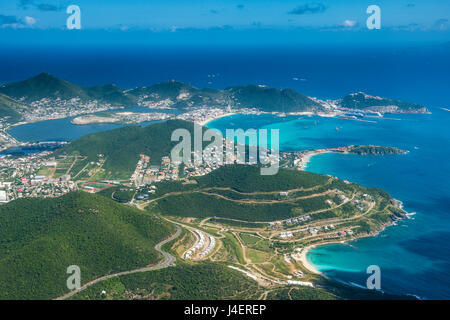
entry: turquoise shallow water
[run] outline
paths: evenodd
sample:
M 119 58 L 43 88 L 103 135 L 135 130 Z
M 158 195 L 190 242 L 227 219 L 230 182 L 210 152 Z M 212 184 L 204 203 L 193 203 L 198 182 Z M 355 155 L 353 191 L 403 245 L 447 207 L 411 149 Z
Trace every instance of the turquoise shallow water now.
M 371 156 L 324 154 L 312 158 L 307 170 L 314 172 L 329 174 L 365 185 L 383 188 L 396 198 L 403 201 L 405 209 L 410 212 L 417 212 L 411 219 L 402 221 L 386 230 L 376 237 L 361 239 L 352 243 L 357 249 L 343 245 L 327 245 L 312 249 L 306 257 L 316 268 L 331 277 L 352 284 L 364 286 L 367 278 L 366 269 L 369 265 L 378 265 L 381 269 L 381 289 L 387 292 L 399 294 L 411 294 L 430 299 L 450 299 L 450 194 L 450 165 L 448 161 L 450 157 L 450 113 L 439 109 L 433 109 L 433 115 L 392 115 L 385 117 L 390 119 L 376 119 L 376 123 L 359 122 L 332 118 L 308 117 L 291 117 L 281 118 L 270 115 L 254 116 L 237 115 L 210 122 L 207 126 L 221 130 L 228 128 L 278 128 L 280 132 L 280 147 L 283 151 L 348 145 L 353 144 L 373 144 L 399 147 L 411 151 L 405 155 Z

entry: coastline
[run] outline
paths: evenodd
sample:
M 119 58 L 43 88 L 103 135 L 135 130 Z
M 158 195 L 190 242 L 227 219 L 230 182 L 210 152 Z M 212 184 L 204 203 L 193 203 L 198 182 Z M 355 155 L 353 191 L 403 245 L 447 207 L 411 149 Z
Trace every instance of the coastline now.
M 403 220 L 403 219 L 398 219 L 400 220 L 393 221 L 384 225 L 378 230 L 366 235 L 361 236 L 352 238 L 345 241 L 332 241 L 320 243 L 309 245 L 302 249 L 299 259 L 304 267 L 310 272 L 324 277 L 324 278 L 331 279 L 323 273 L 316 269 L 316 267 L 312 263 L 307 260 L 307 254 L 313 249 L 322 246 L 334 244 L 345 245 L 353 247 L 353 246 L 347 243 L 351 241 L 357 241 L 366 238 L 375 237 L 379 235 L 387 229 L 388 227 L 397 225 L 396 221 Z M 404 219 L 408 219 L 408 215 L 409 214 L 405 213 L 406 217 Z
M 304 267 L 309 271 L 314 274 L 317 274 L 322 276 L 326 278 L 326 277 L 323 273 L 319 271 L 308 261 L 307 256 L 310 250 L 318 246 L 319 245 L 311 245 L 302 249 L 301 253 L 300 254 L 300 259 L 299 259 Z
M 307 256 L 308 253 L 313 249 L 321 246 L 333 244 L 348 245 L 345 241 L 331 241 L 327 242 L 309 245 L 302 249 L 301 253 L 300 254 L 300 259 L 299 259 L 304 267 L 309 271 L 314 274 L 317 274 L 322 276 L 325 278 L 330 279 L 324 273 L 319 271 L 312 263 L 308 261 Z M 358 239 L 353 239 L 353 240 L 357 240 L 361 238 L 356 238 Z
M 309 151 L 305 153 L 301 159 L 299 166 L 300 171 L 301 170 L 305 170 L 310 162 L 312 157 L 321 154 L 328 153 L 332 153 L 331 151 L 327 152 L 311 151 Z
M 231 112 L 224 114 L 214 117 L 206 119 L 202 121 L 196 123 L 202 126 L 207 126 L 207 124 L 215 120 L 222 118 L 228 117 L 234 115 L 239 114 L 241 113 L 235 112 Z

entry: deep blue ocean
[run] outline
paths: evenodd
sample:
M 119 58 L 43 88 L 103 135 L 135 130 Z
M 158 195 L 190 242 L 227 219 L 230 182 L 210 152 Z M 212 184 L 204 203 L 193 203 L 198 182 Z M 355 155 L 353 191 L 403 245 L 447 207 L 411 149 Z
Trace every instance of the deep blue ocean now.
M 222 88 L 233 85 L 248 84 L 264 84 L 280 88 L 290 87 L 302 93 L 321 98 L 339 98 L 349 93 L 359 91 L 423 104 L 432 111 L 433 115 L 389 115 L 384 119 L 371 123 L 329 118 L 311 117 L 242 116 L 238 115 L 213 121 L 208 126 L 220 129 L 233 128 L 280 128 L 280 144 L 282 151 L 359 144 L 374 144 L 392 146 L 411 151 L 407 155 L 367 156 L 326 154 L 314 157 L 307 169 L 311 171 L 330 174 L 365 185 L 383 188 L 396 198 L 403 201 L 406 211 L 417 213 L 412 218 L 387 229 L 377 237 L 362 239 L 354 243 L 357 249 L 341 245 L 332 245 L 316 248 L 308 255 L 308 259 L 319 269 L 335 279 L 364 286 L 367 278 L 365 271 L 368 265 L 379 265 L 381 269 L 381 288 L 386 292 L 417 295 L 423 298 L 450 299 L 450 113 L 440 108 L 450 109 L 450 58 L 450 50 L 448 46 L 422 46 L 395 48 L 331 48 L 301 49 L 297 48 L 207 49 L 137 50 L 117 48 L 113 50 L 76 50 L 56 49 L 52 52 L 37 50 L 7 50 L 0 52 L 0 83 L 20 80 L 41 72 L 48 72 L 67 80 L 83 85 L 114 83 L 125 88 L 147 85 L 172 79 L 184 81 L 200 87 Z M 53 139 L 72 139 L 87 133 L 110 129 L 115 125 L 72 126 L 67 118 L 14 127 L 10 132 L 19 139 L 38 141 Z

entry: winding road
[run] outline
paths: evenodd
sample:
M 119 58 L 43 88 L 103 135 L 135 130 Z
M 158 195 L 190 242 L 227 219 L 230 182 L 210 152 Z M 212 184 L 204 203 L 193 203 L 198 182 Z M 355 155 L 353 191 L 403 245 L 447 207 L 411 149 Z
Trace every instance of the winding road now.
M 162 254 L 165 260 L 159 263 L 159 264 L 122 272 L 112 274 L 100 277 L 89 282 L 85 284 L 78 289 L 72 291 L 66 294 L 55 299 L 56 300 L 63 300 L 71 297 L 77 293 L 82 291 L 91 286 L 101 281 L 119 276 L 132 274 L 135 273 L 145 272 L 159 269 L 166 268 L 173 265 L 176 259 L 170 254 L 162 250 L 161 247 L 167 243 L 175 239 L 179 236 L 181 232 L 181 228 L 178 226 L 176 226 L 176 232 L 170 237 L 160 242 L 155 246 L 155 250 Z

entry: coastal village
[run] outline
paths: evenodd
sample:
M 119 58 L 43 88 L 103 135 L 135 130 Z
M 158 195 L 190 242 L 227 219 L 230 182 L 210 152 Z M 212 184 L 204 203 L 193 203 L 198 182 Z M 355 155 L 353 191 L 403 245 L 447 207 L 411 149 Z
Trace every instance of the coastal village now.
M 77 160 L 64 157 L 56 159 L 51 156 L 51 151 L 38 151 L 41 149 L 58 148 L 67 142 L 25 143 L 18 144 L 23 148 L 31 149 L 27 153 L 17 155 L 13 153 L 0 155 L 0 175 L 1 179 L 0 192 L 0 201 L 4 203 L 22 197 L 57 197 L 73 190 L 97 191 L 103 188 L 91 188 L 90 183 L 107 183 L 111 181 L 95 180 L 95 173 L 101 170 L 104 159 L 100 159 L 97 163 L 86 164 L 79 172 L 74 172 L 72 168 Z M 189 181 L 189 178 L 208 174 L 225 163 L 219 163 L 203 162 L 199 164 L 182 165 L 172 162 L 168 156 L 163 157 L 159 166 L 149 165 L 150 157 L 141 153 L 134 172 L 128 181 L 113 181 L 115 185 L 123 184 L 128 187 L 143 189 L 164 180 L 180 180 Z M 293 168 L 304 170 L 312 156 L 325 153 L 340 153 L 344 154 L 355 152 L 356 146 L 345 146 L 343 147 L 285 152 L 280 153 L 280 159 L 275 159 L 272 155 L 271 163 L 280 160 L 280 167 Z M 226 110 L 215 108 L 207 109 L 203 108 L 193 109 L 176 117 L 203 125 L 213 120 L 234 114 L 234 111 L 230 108 Z M 376 147 L 378 152 L 392 152 L 403 153 L 403 151 L 385 147 Z M 259 112 L 254 109 L 246 109 L 247 114 L 253 114 Z M 69 163 L 67 168 L 61 168 L 61 164 Z M 164 113 L 164 119 L 169 116 Z M 198 156 L 193 151 L 192 156 Z M 232 161 L 238 161 L 235 156 Z M 36 146 L 36 151 L 31 150 Z

